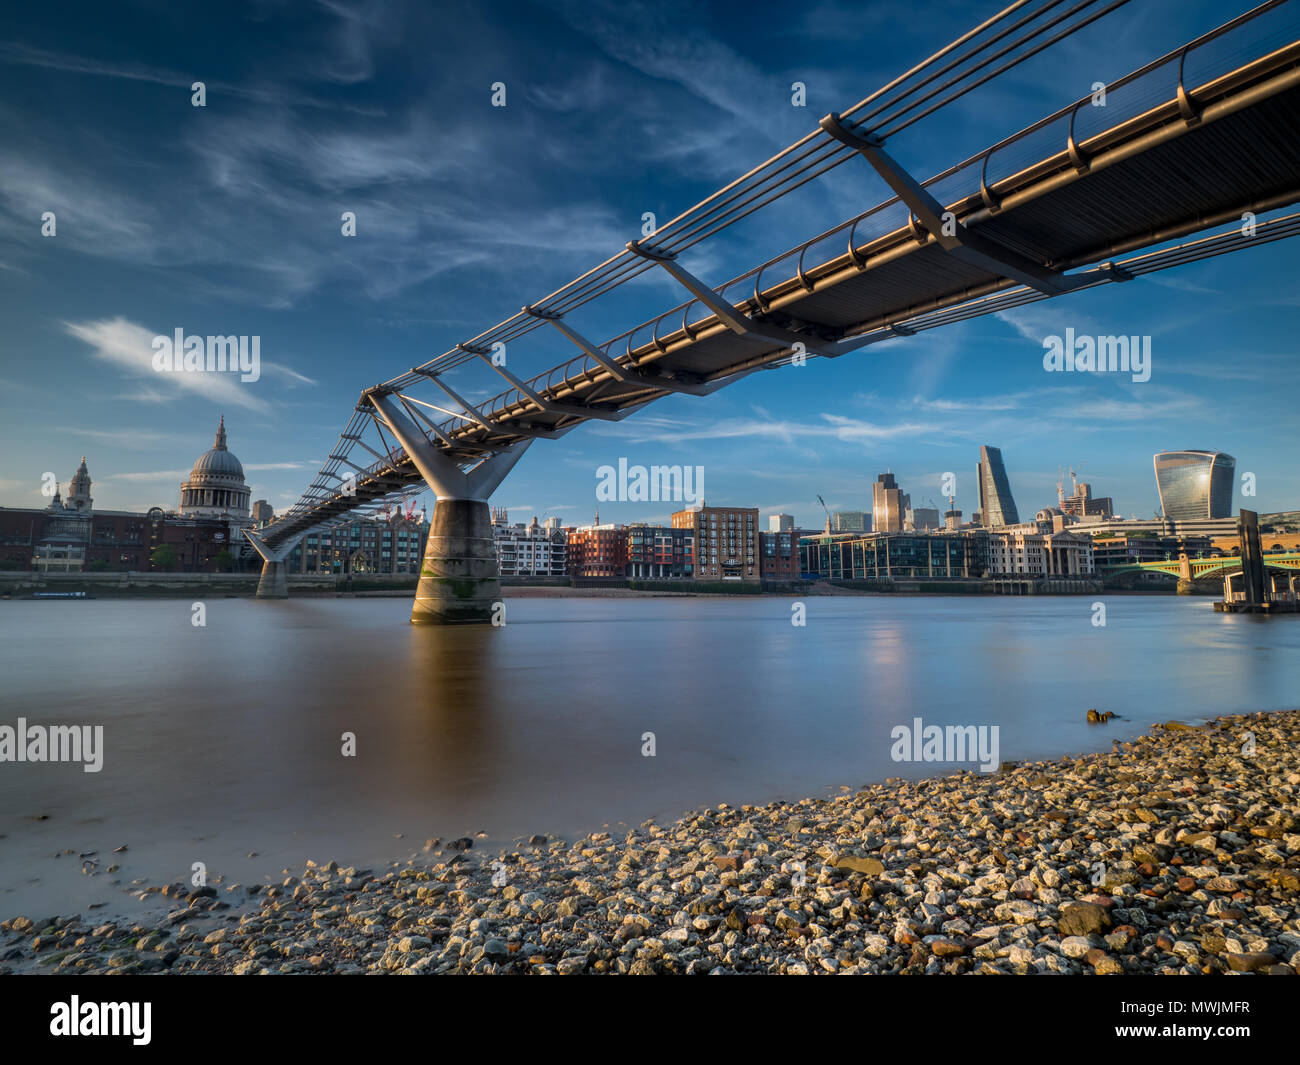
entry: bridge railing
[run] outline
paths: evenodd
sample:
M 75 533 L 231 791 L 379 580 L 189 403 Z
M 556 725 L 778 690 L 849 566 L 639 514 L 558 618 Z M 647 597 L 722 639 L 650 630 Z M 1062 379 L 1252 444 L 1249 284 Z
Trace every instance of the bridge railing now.
M 1071 143 L 1080 162 L 1107 135 L 1156 108 L 1176 103 L 1182 90 L 1194 104 L 1196 92 L 1214 80 L 1300 39 L 1300 4 L 1271 0 L 1106 86 L 1104 106 L 1090 106 L 1094 97 L 1089 94 L 922 183 L 940 203 L 954 208 L 978 198 L 986 206 L 996 203 L 1005 187 L 1059 167 L 1071 159 Z M 905 229 L 911 213 L 896 196 L 727 281 L 715 290 L 721 295 L 736 294 L 732 301 L 749 313 L 762 313 L 778 292 L 798 284 L 810 290 L 813 281 L 852 262 L 865 266 L 870 246 Z M 635 326 L 601 346 L 610 357 L 626 356 L 629 361 L 666 346 L 669 337 L 678 340 L 716 322 L 716 316 L 693 298 Z M 535 391 L 551 392 L 600 369 L 596 362 L 581 353 L 525 382 Z M 518 389 L 506 389 L 478 406 L 487 416 L 527 402 Z M 763 289 L 764 274 L 781 278 Z
M 952 208 L 992 208 L 1007 189 L 1078 160 L 1134 118 L 1191 94 L 1193 108 L 1197 88 L 1300 37 L 1300 5 L 1271 0 L 1106 87 L 1106 107 L 1091 108 L 1088 95 L 922 183 L 938 201 Z M 849 264 L 864 268 L 874 245 L 902 238 L 911 214 L 896 196 L 725 282 L 718 291 L 750 313 L 763 312 L 779 292 L 812 288 L 817 280 Z M 856 154 L 817 130 L 661 228 L 654 236 L 687 248 Z M 716 323 L 716 316 L 692 298 L 614 337 L 602 347 L 609 356 L 635 361 Z M 653 267 L 630 252 L 621 252 L 536 303 L 541 309 L 567 313 Z M 888 112 L 888 90 L 911 73 L 844 113 L 847 119 L 879 95 L 879 105 L 856 121 L 888 138 L 1023 59 L 1030 51 L 961 88 L 956 77 L 926 93 L 936 100 L 905 119 L 886 116 L 873 126 L 871 116 Z M 520 312 L 425 364 L 426 372 L 442 373 L 477 357 L 471 349 L 498 339 L 513 342 L 545 324 Z M 547 394 L 572 387 L 601 368 L 589 356 L 580 353 L 526 381 L 531 390 Z M 511 386 L 476 406 L 485 418 L 529 404 L 523 391 Z M 467 415 L 449 415 L 439 427 L 451 437 L 478 429 Z M 299 517 L 313 509 L 324 489 L 319 475 L 312 488 L 289 512 Z M 385 385 L 397 393 L 425 379 L 413 369 Z M 332 455 L 350 453 L 356 415 Z M 321 474 L 337 474 L 341 466 L 332 456 Z M 947 48 L 913 70 L 920 70 L 946 53 Z M 377 461 L 369 471 L 378 474 L 386 464 Z

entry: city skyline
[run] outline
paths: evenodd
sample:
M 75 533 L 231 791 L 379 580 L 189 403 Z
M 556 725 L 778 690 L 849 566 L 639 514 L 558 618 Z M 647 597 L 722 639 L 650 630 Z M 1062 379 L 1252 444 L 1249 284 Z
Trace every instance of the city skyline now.
M 663 512 L 644 510 L 650 504 L 613 501 L 595 501 L 594 493 L 589 515 L 583 515 L 581 504 L 574 503 L 551 509 L 563 509 L 567 514 L 536 513 L 535 508 L 505 503 L 494 506 L 494 510 L 524 514 L 541 522 L 548 518 L 557 519 L 563 527 L 585 527 L 591 525 L 601 506 L 606 507 L 606 516 L 600 520 L 602 524 L 669 524 L 672 512 L 680 508 L 681 503 L 668 501 L 654 504 L 667 509 Z M 948 507 L 948 499 L 938 493 L 944 473 L 933 474 L 935 488 L 933 494 L 919 494 L 908 491 L 910 483 L 906 474 L 890 471 L 865 479 L 865 507 L 857 507 L 852 505 L 836 506 L 827 501 L 825 508 L 833 515 L 861 513 L 871 517 L 873 487 L 881 477 L 892 476 L 894 488 L 906 499 L 915 493 L 918 497 L 907 509 L 922 506 L 925 501 L 933 500 L 942 514 Z M 1058 506 L 1057 485 L 1061 487 L 1068 498 L 1073 490 L 1073 481 L 1091 486 L 1095 495 L 1100 495 L 1108 487 L 1096 482 L 1090 470 L 1084 470 L 1080 467 L 1071 469 L 1070 474 L 1084 474 L 1067 481 L 1063 466 L 1053 477 L 1050 498 L 1033 496 L 1027 505 L 1018 505 L 1020 521 L 1029 521 L 1041 509 Z M 172 500 L 161 500 L 138 507 L 124 507 L 102 500 L 102 483 L 112 483 L 113 474 L 102 475 L 92 470 L 96 494 L 102 501 L 95 509 L 144 512 L 155 506 L 170 510 L 176 509 L 175 498 L 184 492 L 185 482 L 191 470 L 176 470 L 180 475 Z M 817 531 L 825 526 L 825 509 L 821 520 L 801 521 L 798 511 L 822 509 L 815 497 L 812 506 L 802 503 L 794 503 L 794 528 Z M 55 486 L 61 495 L 67 496 L 74 482 L 89 466 L 94 467 L 96 461 L 83 455 L 77 470 L 67 478 L 56 476 Z M 978 486 L 974 475 L 967 479 L 967 485 L 975 485 L 973 505 L 963 507 L 961 494 L 955 495 L 955 507 L 968 522 L 979 509 Z M 48 505 L 52 497 L 37 489 L 38 501 L 15 502 L 0 498 L 0 509 L 39 508 Z M 1246 497 L 1250 504 L 1246 507 L 1261 513 L 1276 513 L 1300 510 L 1300 502 L 1293 500 L 1290 505 L 1263 508 L 1253 497 Z M 749 504 L 732 502 L 734 491 L 729 492 L 724 483 L 721 493 L 715 493 L 714 500 L 724 500 L 711 505 L 728 506 Z M 770 516 L 790 514 L 791 506 L 784 509 L 758 504 L 757 508 L 765 521 Z M 1115 515 L 1116 519 L 1134 518 L 1145 520 L 1157 516 L 1155 512 L 1125 513 L 1121 508 Z M 1231 512 L 1235 513 L 1241 506 L 1239 486 L 1234 484 L 1230 494 Z M 432 507 L 431 493 L 424 492 L 407 500 L 406 507 L 411 507 L 411 500 L 425 503 L 427 509 Z M 1011 483 L 1012 497 L 1018 494 L 1016 487 L 1017 478 L 1013 467 L 1003 471 Z M 256 463 L 243 463 L 243 469 L 255 471 L 265 468 Z M 1159 484 L 1152 475 L 1153 490 L 1159 503 Z M 1148 457 L 1148 461 L 1176 449 L 1164 449 Z M 224 415 L 219 424 L 218 434 L 225 436 Z M 609 513 L 617 508 L 626 512 L 623 516 L 615 517 Z M 253 488 L 250 495 L 264 501 Z M 1037 474 L 1032 474 L 1025 481 L 1037 480 Z M 988 445 L 979 445 L 981 454 Z
M 131 511 L 170 503 L 199 430 L 224 414 L 240 440 L 253 494 L 283 511 L 314 475 L 361 388 L 466 338 L 640 236 L 644 211 L 664 219 L 899 71 L 902 57 L 926 54 L 932 26 L 881 11 L 861 11 L 842 42 L 827 37 L 812 16 L 778 34 L 706 14 L 677 49 L 653 42 L 661 13 L 610 8 L 576 24 L 571 11 L 517 7 L 523 37 L 474 16 L 455 26 L 446 69 L 415 68 L 394 52 L 390 25 L 316 13 L 292 28 L 321 45 L 316 61 L 266 75 L 236 15 L 208 12 L 208 106 L 190 107 L 191 66 L 156 61 L 179 25 L 158 15 L 147 52 L 132 41 L 141 12 L 115 19 L 93 9 L 73 28 L 51 12 L 25 11 L 0 59 L 0 88 L 24 87 L 0 121 L 17 163 L 0 178 L 0 230 L 6 238 L 0 306 L 9 322 L 0 496 L 8 506 L 37 506 L 43 473 L 67 480 L 80 454 L 89 455 L 103 506 Z M 918 505 L 939 499 L 940 475 L 956 472 L 958 508 L 977 509 L 971 452 L 996 439 L 1024 510 L 1053 503 L 1057 466 L 1075 467 L 1126 515 L 1150 516 L 1159 504 L 1148 456 L 1186 446 L 1222 449 L 1257 478 L 1257 510 L 1288 510 L 1300 496 L 1300 474 L 1288 460 L 1300 443 L 1285 400 L 1296 374 L 1288 328 L 1297 303 L 1281 243 L 881 345 L 846 357 L 754 376 L 707 400 L 673 396 L 622 424 L 586 426 L 561 444 L 533 448 L 501 489 L 501 506 L 580 523 L 594 510 L 595 470 L 616 460 L 707 466 L 715 502 L 792 513 L 802 528 L 822 525 L 818 493 L 832 510 L 870 510 L 870 477 L 892 468 Z M 1214 4 L 1119 11 L 1128 34 L 1091 27 L 1017 70 L 1024 93 L 973 96 L 957 144 L 899 137 L 896 151 L 917 173 L 932 173 L 1077 94 L 1222 21 Z M 796 198 L 761 225 L 735 231 L 691 266 L 719 281 L 820 225 L 831 225 L 885 198 L 884 185 L 867 171 L 842 167 L 817 197 Z M 258 380 L 154 372 L 147 364 L 152 337 L 177 331 L 261 338 Z M 1068 333 L 1151 337 L 1151 376 L 1044 372 L 1043 339 Z M 674 304 L 679 293 L 659 280 L 635 285 L 582 325 L 597 340 Z M 594 154 L 584 138 L 589 120 L 628 98 L 652 100 L 653 115 L 610 134 L 620 151 Z M 508 107 L 491 109 L 484 64 L 454 57 L 488 54 L 512 93 Z M 541 370 L 564 350 L 558 340 L 510 353 L 514 368 Z M 671 509 L 607 502 L 601 512 L 614 521 L 666 519 Z M 67 138 L 47 135 L 44 110 L 21 99 L 69 103 Z M 89 168 L 69 147 L 105 127 L 118 133 Z M 848 41 L 885 32 L 895 44 L 888 58 L 866 60 Z M 261 26 L 270 47 L 291 28 L 270 15 Z M 434 33 L 418 15 L 407 25 L 409 45 Z M 456 382 L 472 400 L 489 394 L 483 378 Z M 357 237 L 339 235 L 341 211 L 357 213 Z M 280 192 L 269 202 L 255 191 L 272 171 Z M 807 107 L 790 105 L 793 81 L 807 83 Z M 59 216 L 57 236 L 41 236 L 43 210 Z M 965 26 L 981 13 L 973 6 L 943 16 Z M 688 45 L 714 62 L 686 63 Z M 168 143 L 165 166 L 149 149 Z M 519 141 L 551 150 L 519 154 Z
M 1300 425 L 1294 414 L 1300 179 L 1300 0 L 951 0 L 688 4 L 682 0 L 241 0 L 221 5 L 69 0 L 14 9 L 0 44 L 0 398 L 0 600 L 5 713 L 0 715 L 0 974 L 62 976 L 59 1002 L 37 987 L 13 1010 L 15 1038 L 98 1038 L 185 1050 L 211 1026 L 173 981 L 106 1003 L 97 975 L 1292 975 L 1300 973 L 1296 670 L 1300 662 Z M 1230 1002 L 1187 981 L 1094 988 L 1077 1040 L 1254 1039 L 1288 1020 L 1249 984 Z M 270 1029 L 299 1046 L 313 1026 L 286 1025 L 276 988 L 340 986 L 229 983 L 215 984 L 232 1045 Z M 944 1011 L 973 1028 L 991 1015 L 965 983 L 922 997 L 888 980 L 914 1026 Z

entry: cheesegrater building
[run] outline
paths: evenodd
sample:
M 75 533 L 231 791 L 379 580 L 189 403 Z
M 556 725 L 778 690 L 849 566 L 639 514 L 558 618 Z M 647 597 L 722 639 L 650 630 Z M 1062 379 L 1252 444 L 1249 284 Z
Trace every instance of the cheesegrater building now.
M 1018 512 L 1011 491 L 1008 478 L 999 448 L 985 445 L 980 448 L 980 460 L 977 470 L 981 524 L 987 528 L 1019 524 Z

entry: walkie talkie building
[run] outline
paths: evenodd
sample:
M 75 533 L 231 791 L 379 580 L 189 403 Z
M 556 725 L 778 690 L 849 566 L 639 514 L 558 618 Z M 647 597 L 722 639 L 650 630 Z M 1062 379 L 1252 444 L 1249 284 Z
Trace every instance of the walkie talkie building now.
M 1154 467 L 1163 515 L 1166 520 L 1182 521 L 1231 517 L 1235 459 L 1223 452 L 1188 449 L 1175 451 L 1161 451 L 1154 456 Z

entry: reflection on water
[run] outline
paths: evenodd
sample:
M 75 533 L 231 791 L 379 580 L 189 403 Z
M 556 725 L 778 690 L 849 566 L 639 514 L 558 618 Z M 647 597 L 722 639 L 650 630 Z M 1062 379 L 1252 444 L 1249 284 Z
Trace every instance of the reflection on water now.
M 1158 720 L 1296 706 L 1300 632 L 1296 619 L 1214 615 L 1206 599 L 1109 597 L 1107 628 L 1092 628 L 1089 599 L 809 598 L 806 627 L 793 627 L 788 599 L 511 599 L 506 627 L 410 627 L 405 599 L 213 600 L 205 629 L 192 628 L 188 601 L 0 603 L 0 722 L 103 724 L 105 769 L 90 775 L 71 765 L 0 764 L 0 916 L 28 909 L 70 913 L 99 898 L 121 899 L 107 875 L 81 877 L 76 853 L 98 851 L 102 866 L 118 860 L 125 879 L 182 880 L 195 860 L 237 881 L 256 880 L 311 857 L 368 865 L 418 850 L 426 839 L 484 832 L 495 842 L 537 832 L 570 835 L 614 822 L 673 817 L 693 807 L 825 794 L 829 788 L 941 769 L 890 762 L 890 728 L 900 723 L 1000 725 L 1002 758 L 1020 759 L 1101 748 Z M 1088 707 L 1116 710 L 1124 719 L 1098 729 L 1083 722 Z M 657 757 L 640 755 L 645 731 L 656 734 Z M 356 758 L 341 755 L 344 732 L 356 736 Z

